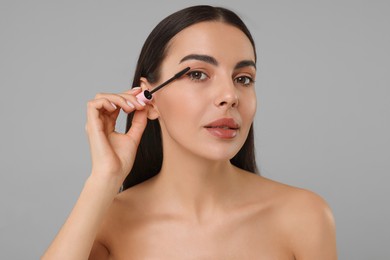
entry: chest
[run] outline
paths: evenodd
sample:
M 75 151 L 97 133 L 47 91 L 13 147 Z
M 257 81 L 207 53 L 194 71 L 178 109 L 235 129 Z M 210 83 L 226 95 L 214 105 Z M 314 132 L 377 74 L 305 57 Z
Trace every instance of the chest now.
M 271 223 L 261 223 L 254 221 L 246 220 L 226 223 L 215 221 L 206 225 L 198 225 L 186 223 L 180 223 L 176 221 L 157 221 L 154 223 L 140 223 L 136 226 L 129 226 L 125 228 L 111 241 L 110 251 L 114 259 L 268 259 L 294 259 L 283 240 L 279 230 Z

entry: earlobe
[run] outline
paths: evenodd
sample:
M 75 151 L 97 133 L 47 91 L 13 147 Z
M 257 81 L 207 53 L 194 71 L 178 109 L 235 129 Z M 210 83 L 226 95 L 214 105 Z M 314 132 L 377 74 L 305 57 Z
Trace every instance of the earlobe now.
M 153 120 L 157 119 L 160 115 L 157 107 L 154 101 L 154 99 L 153 99 L 148 102 L 148 113 L 147 115 L 148 119 Z M 145 77 L 141 77 L 140 80 L 140 86 L 144 92 L 144 90 L 151 90 L 152 88 L 151 84 L 148 81 Z
M 148 119 L 153 120 L 158 119 L 160 115 L 158 110 L 156 106 L 154 101 L 153 100 L 148 104 L 149 106 L 148 105 L 147 117 Z

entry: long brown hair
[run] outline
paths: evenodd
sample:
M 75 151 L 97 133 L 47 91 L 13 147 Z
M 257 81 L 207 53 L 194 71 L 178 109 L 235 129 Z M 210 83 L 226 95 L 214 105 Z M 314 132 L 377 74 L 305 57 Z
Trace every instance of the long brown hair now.
M 254 41 L 248 29 L 242 20 L 233 12 L 225 8 L 200 5 L 183 9 L 170 15 L 163 20 L 155 27 L 146 40 L 141 51 L 137 64 L 132 86 L 139 86 L 141 77 L 147 78 L 150 83 L 156 83 L 159 79 L 159 68 L 166 54 L 167 46 L 169 42 L 177 33 L 190 26 L 197 23 L 207 21 L 220 21 L 236 27 L 242 31 L 249 39 L 253 47 L 256 60 L 256 51 Z M 147 125 L 140 142 L 133 167 L 123 184 L 123 190 L 140 183 L 158 174 L 161 169 L 163 157 L 161 130 L 158 120 L 148 120 Z M 253 123 L 249 131 L 248 136 L 244 144 L 237 154 L 230 160 L 233 165 L 258 175 L 259 174 L 255 159 L 254 142 Z M 126 131 L 130 128 L 134 113 L 130 113 L 127 118 Z

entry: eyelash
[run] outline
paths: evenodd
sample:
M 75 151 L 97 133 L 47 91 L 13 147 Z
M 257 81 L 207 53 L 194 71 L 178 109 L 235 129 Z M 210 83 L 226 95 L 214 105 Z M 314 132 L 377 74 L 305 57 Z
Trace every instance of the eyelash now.
M 186 74 L 192 81 L 199 82 L 206 80 L 208 78 L 209 78 L 207 74 L 201 71 L 191 71 Z M 250 86 L 254 84 L 255 82 L 252 77 L 246 76 L 239 76 L 234 79 L 235 83 L 242 84 L 240 85 L 246 86 Z M 237 82 L 241 80 L 244 79 L 246 83 L 243 83 Z M 205 77 L 202 78 L 203 74 Z
M 198 76 L 203 74 L 204 76 L 205 74 L 206 78 L 208 78 L 207 74 L 203 73 L 205 72 L 197 71 L 191 71 L 186 74 L 191 80 L 196 81 L 201 81 L 205 80 L 205 78 L 201 79 L 196 77 L 195 75 L 199 75 Z
M 238 83 L 240 84 L 246 86 L 250 86 L 254 84 L 256 82 L 253 80 L 254 79 L 248 76 L 240 76 L 236 78 L 235 79 L 236 82 L 240 79 L 244 79 L 246 82 L 247 80 L 250 82 L 244 83 Z

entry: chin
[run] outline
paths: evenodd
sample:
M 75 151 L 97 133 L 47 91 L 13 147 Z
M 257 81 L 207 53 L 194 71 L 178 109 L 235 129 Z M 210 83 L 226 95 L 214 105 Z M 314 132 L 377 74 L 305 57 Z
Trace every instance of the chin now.
M 201 155 L 203 157 L 206 159 L 213 161 L 229 161 L 238 153 L 239 149 L 229 149 L 223 148 L 225 149 L 219 148 L 214 147 L 210 149 L 204 149 Z

